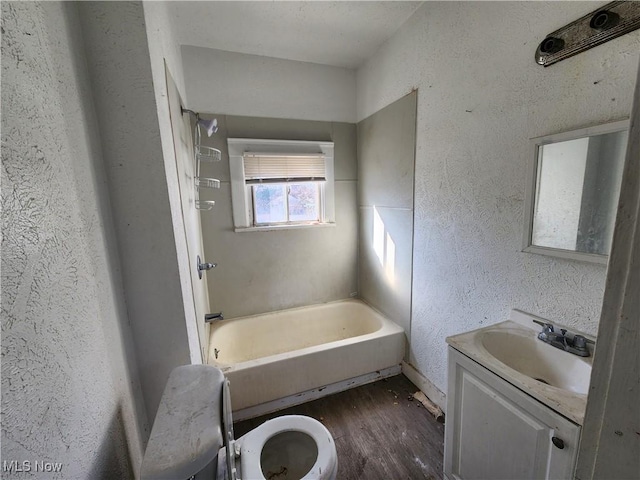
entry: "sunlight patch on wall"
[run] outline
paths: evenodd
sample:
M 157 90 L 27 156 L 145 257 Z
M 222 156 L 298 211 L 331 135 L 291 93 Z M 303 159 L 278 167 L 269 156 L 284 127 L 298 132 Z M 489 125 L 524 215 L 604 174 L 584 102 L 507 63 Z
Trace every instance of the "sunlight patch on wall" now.
M 395 268 L 396 246 L 381 217 L 375 205 L 373 208 L 373 235 L 372 242 L 374 251 L 384 272 L 387 283 L 393 286 L 395 279 Z
M 384 266 L 384 255 L 385 231 L 384 224 L 382 220 L 376 207 L 374 205 L 373 210 L 373 245 L 374 251 L 379 260 L 381 266 Z
M 386 238 L 386 243 L 385 270 L 385 274 L 388 280 L 393 284 L 395 277 L 395 252 L 396 248 L 394 243 L 389 233 L 387 231 Z

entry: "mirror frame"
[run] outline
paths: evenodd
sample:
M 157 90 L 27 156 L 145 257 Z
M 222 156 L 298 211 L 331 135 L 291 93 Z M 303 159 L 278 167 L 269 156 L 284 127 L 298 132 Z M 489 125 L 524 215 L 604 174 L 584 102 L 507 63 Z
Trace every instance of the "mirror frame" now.
M 532 240 L 537 175 L 539 160 L 539 148 L 544 145 L 587 137 L 629 130 L 630 120 L 622 120 L 614 122 L 538 137 L 530 139 L 531 151 L 531 158 L 528 165 L 527 179 L 525 189 L 525 208 L 524 215 L 525 227 L 523 233 L 523 240 L 522 251 L 525 252 L 606 265 L 608 261 L 609 255 L 594 254 L 548 247 L 533 245 Z

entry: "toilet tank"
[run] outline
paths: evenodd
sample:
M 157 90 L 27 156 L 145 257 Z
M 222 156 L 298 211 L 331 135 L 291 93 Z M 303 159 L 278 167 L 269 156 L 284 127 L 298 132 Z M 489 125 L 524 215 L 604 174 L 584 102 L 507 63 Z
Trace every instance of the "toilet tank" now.
M 187 479 L 205 470 L 215 469 L 217 453 L 223 445 L 222 420 L 222 394 L 225 378 L 221 371 L 213 366 L 203 365 L 188 365 L 175 368 L 170 375 L 165 388 L 152 429 L 141 467 L 141 480 L 170 480 Z

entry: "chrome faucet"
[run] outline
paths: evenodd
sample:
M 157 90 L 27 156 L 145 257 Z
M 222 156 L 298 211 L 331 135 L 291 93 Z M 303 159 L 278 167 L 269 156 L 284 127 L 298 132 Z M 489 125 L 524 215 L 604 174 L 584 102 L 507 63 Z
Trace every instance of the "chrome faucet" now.
M 542 331 L 538 333 L 538 339 L 552 346 L 576 355 L 584 357 L 590 356 L 590 352 L 587 347 L 587 343 L 595 344 L 595 341 L 588 339 L 581 335 L 577 334 L 571 334 L 567 335 L 567 329 L 560 328 L 560 333 L 556 333 L 554 326 L 550 323 L 537 320 L 534 319 L 533 322 L 538 324 L 543 327 Z
M 204 321 L 205 319 L 205 323 L 212 323 L 217 320 L 222 320 L 224 319 L 223 314 L 222 312 L 219 312 L 215 313 L 205 314 Z

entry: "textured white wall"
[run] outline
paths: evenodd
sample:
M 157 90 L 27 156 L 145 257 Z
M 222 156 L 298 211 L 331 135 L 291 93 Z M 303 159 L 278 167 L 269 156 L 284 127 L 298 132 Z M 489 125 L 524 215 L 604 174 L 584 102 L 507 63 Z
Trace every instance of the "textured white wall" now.
M 583 480 L 605 478 L 635 478 L 640 470 L 640 446 L 637 435 L 640 430 L 640 355 L 640 325 L 638 321 L 640 317 L 640 203 L 640 72 L 639 68 L 636 84 L 623 177 L 620 193 L 619 209 L 620 215 L 616 220 L 615 231 L 606 283 L 599 334 L 600 347 L 594 361 L 590 388 L 599 394 L 589 396 L 582 432 L 575 477 Z
M 171 73 L 181 98 L 185 99 L 185 86 L 181 51 L 181 47 L 176 37 L 176 27 L 173 21 L 173 2 L 157 1 L 144 1 L 143 5 L 145 25 L 149 42 L 149 52 L 151 59 L 154 80 L 160 80 L 164 78 L 164 62 Z M 162 92 L 163 83 L 154 87 L 157 91 Z
M 640 47 L 639 30 L 545 69 L 533 61 L 536 45 L 548 33 L 597 8 L 602 2 L 426 2 L 384 46 L 357 72 L 358 118 L 362 119 L 417 87 L 418 91 L 412 330 L 412 363 L 441 390 L 446 392 L 446 336 L 505 320 L 510 309 L 516 307 L 595 334 L 601 307 L 605 276 L 605 267 L 520 252 L 522 232 L 526 167 L 530 159 L 529 138 L 623 118 L 629 114 Z
M 148 429 L 126 309 L 95 112 L 93 106 L 76 6 L 72 3 L 44 2 L 2 2 L 2 421 L 2 461 L 39 461 L 62 462 L 60 475 L 3 472 L 2 478 L 129 478 L 139 467 Z
M 183 45 L 182 52 L 188 107 L 197 111 L 263 117 L 287 118 L 328 121 L 355 122 L 356 106 L 356 72 L 352 69 L 253 55 Z

